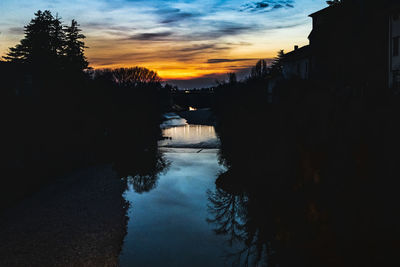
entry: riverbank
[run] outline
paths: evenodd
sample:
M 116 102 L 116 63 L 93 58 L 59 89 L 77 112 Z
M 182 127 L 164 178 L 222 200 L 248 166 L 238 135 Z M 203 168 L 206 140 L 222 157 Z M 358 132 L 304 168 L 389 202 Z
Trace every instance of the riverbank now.
M 171 113 L 163 114 L 166 119 L 161 125 L 163 132 L 164 139 L 160 140 L 158 144 L 159 148 L 188 148 L 201 150 L 204 149 L 217 149 L 221 145 L 215 132 L 214 126 L 209 124 L 213 124 L 213 115 L 211 111 L 205 109 L 203 110 L 190 111 L 182 114 Z
M 110 165 L 86 168 L 58 178 L 52 183 L 30 197 L 25 199 L 14 208 L 3 213 L 0 218 L 0 234 L 2 241 L 0 245 L 0 266 L 118 266 L 118 259 L 126 232 L 127 219 L 126 214 L 128 205 L 123 196 L 127 183 L 119 178 Z
M 185 111 L 177 112 L 178 115 L 183 118 L 186 119 L 188 124 L 201 125 L 216 126 L 216 118 L 211 109 L 206 108 L 204 109 L 200 109 L 192 111 Z

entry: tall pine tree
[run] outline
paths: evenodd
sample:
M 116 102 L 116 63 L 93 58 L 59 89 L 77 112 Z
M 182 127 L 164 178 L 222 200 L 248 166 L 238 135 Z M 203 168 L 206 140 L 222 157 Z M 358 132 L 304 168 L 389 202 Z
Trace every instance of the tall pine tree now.
M 82 71 L 88 67 L 88 63 L 84 54 L 85 45 L 82 41 L 85 37 L 79 28 L 79 24 L 73 19 L 70 26 L 63 26 L 59 16 L 54 17 L 49 10 L 43 12 L 39 10 L 29 24 L 25 28 L 25 37 L 14 47 L 10 48 L 9 53 L 3 58 L 7 61 L 17 63 L 26 63 L 48 69 L 55 70 Z
M 71 25 L 64 28 L 65 34 L 65 50 L 64 48 L 65 53 L 66 63 L 69 69 L 82 71 L 88 67 L 88 63 L 84 54 L 84 50 L 86 47 L 82 40 L 86 37 L 80 33 L 82 29 L 78 29 L 79 25 L 76 20 L 72 20 Z
M 56 59 L 57 63 L 62 64 L 64 60 L 62 60 L 65 55 L 64 51 L 65 49 L 65 42 L 66 38 L 61 19 L 57 14 L 51 26 L 50 42 L 52 51 L 51 52 L 54 58 Z
M 274 59 L 270 67 L 270 72 L 272 76 L 278 76 L 282 74 L 282 68 L 283 70 L 282 61 L 284 59 L 285 55 L 284 50 L 279 50 L 281 51 L 278 51 L 277 55 Z
M 21 40 L 19 44 L 11 48 L 8 54 L 4 57 L 7 61 L 23 63 L 40 64 L 49 64 L 57 59 L 57 52 L 54 48 L 55 38 L 60 38 L 56 32 L 60 28 L 56 25 L 62 24 L 59 18 L 54 18 L 49 10 L 43 12 L 41 11 L 36 12 L 35 16 L 27 26 L 25 26 L 25 37 Z

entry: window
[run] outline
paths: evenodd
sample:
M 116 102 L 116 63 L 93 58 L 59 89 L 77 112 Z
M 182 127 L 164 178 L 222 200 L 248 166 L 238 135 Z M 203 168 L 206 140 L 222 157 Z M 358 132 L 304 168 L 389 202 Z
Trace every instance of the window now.
M 394 37 L 393 40 L 393 56 L 399 56 L 399 52 L 400 48 L 399 45 L 400 37 Z

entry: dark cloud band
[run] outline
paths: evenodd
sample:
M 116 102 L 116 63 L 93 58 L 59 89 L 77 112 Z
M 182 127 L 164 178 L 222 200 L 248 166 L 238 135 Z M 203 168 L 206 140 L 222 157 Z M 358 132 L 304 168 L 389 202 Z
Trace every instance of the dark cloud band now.
M 254 58 L 246 58 L 244 59 L 208 59 L 207 63 L 212 64 L 220 63 L 233 62 L 248 61 L 257 60 Z
M 174 34 L 171 32 L 161 32 L 157 33 L 143 33 L 134 35 L 126 39 L 131 40 L 150 41 L 154 41 L 163 40 L 167 37 L 171 36 Z

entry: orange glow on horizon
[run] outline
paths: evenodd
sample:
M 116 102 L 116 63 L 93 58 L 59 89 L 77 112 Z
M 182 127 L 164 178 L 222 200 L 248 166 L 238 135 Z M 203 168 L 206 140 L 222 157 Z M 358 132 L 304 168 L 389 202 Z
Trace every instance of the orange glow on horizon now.
M 101 62 L 91 61 L 91 58 L 96 58 L 95 54 L 88 56 L 88 59 L 92 68 L 99 69 L 108 68 L 112 69 L 121 68 L 126 68 L 139 66 L 140 67 L 144 67 L 157 72 L 160 77 L 164 80 L 188 80 L 197 78 L 208 77 L 214 75 L 223 75 L 231 72 L 235 72 L 252 67 L 259 59 L 272 58 L 276 55 L 275 51 L 271 52 L 257 53 L 252 52 L 251 56 L 239 55 L 229 55 L 233 58 L 248 58 L 250 59 L 236 62 L 207 63 L 204 59 L 200 59 L 194 60 L 190 63 L 165 60 L 158 60 L 156 55 L 152 58 L 150 58 L 145 61 L 131 62 L 133 63 L 125 62 L 106 64 L 102 64 Z M 219 56 L 222 58 L 228 58 L 230 57 Z
M 273 45 L 252 45 L 244 47 L 240 46 L 235 46 L 226 50 L 214 50 L 195 53 L 184 51 L 187 47 L 195 47 L 200 45 L 197 43 L 187 42 L 183 44 L 178 44 L 167 42 L 153 42 L 146 45 L 140 42 L 133 43 L 121 42 L 118 43 L 118 51 L 114 48 L 116 44 L 114 40 L 102 39 L 97 36 L 91 36 L 87 40 L 88 49 L 85 51 L 91 67 L 98 69 L 105 68 L 125 68 L 138 66 L 147 68 L 157 72 L 160 77 L 164 80 L 187 80 L 206 77 L 220 76 L 230 72 L 235 72 L 250 68 L 260 59 L 272 58 L 276 56 L 278 50 L 281 49 L 281 44 Z M 216 62 L 211 60 L 223 60 Z
M 308 15 L 326 6 L 325 1 L 301 0 L 305 3 L 293 5 L 277 5 L 277 9 L 270 5 L 258 6 L 251 1 L 244 6 L 236 1 L 210 2 L 205 5 L 203 1 L 112 1 L 102 0 L 76 1 L 72 4 L 62 1 L 34 0 L 2 0 L 0 6 L 10 12 L 0 15 L 0 58 L 7 54 L 9 48 L 17 45 L 24 35 L 24 27 L 39 9 L 48 9 L 55 15 L 60 14 L 65 25 L 74 18 L 80 24 L 80 28 L 85 36 L 85 54 L 91 66 L 96 69 L 130 67 L 140 66 L 155 71 L 165 81 L 174 80 L 186 88 L 200 84 L 209 84 L 230 72 L 235 72 L 242 78 L 259 59 L 273 59 L 279 50 L 292 51 L 295 44 L 301 46 L 309 43 L 307 37 L 313 27 Z M 197 80 L 192 83 L 186 81 Z
M 213 64 L 205 64 L 203 63 L 187 65 L 176 63 L 169 63 L 170 67 L 166 67 L 164 64 L 162 65 L 155 63 L 149 62 L 146 64 L 122 64 L 100 65 L 91 64 L 90 67 L 97 69 L 108 68 L 112 69 L 121 68 L 126 68 L 133 67 L 137 66 L 144 67 L 157 72 L 159 76 L 163 79 L 172 79 L 183 80 L 203 77 L 203 76 L 215 74 L 223 74 L 234 71 L 226 67 L 220 66 L 209 66 Z M 247 67 L 247 65 L 243 65 L 243 67 Z

